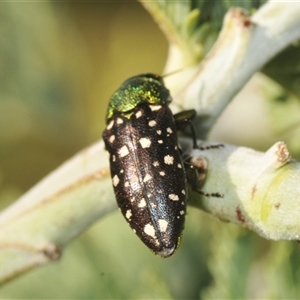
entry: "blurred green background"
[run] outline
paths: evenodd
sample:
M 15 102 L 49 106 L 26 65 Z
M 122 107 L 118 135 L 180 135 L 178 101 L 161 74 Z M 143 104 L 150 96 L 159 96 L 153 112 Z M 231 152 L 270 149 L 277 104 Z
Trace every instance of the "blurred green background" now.
M 125 78 L 143 72 L 162 72 L 167 55 L 167 41 L 152 19 L 139 3 L 130 1 L 112 2 L 21 2 L 0 3 L 0 207 L 4 208 L 46 175 L 75 153 L 99 139 L 104 125 L 104 116 L 109 97 Z M 200 211 L 189 207 L 187 221 L 182 244 L 175 256 L 164 260 L 153 255 L 132 233 L 119 213 L 115 212 L 96 224 L 67 247 L 60 261 L 32 271 L 0 288 L 0 299 L 43 299 L 47 298 L 98 299 L 218 299 L 292 299 L 299 298 L 300 266 L 300 253 L 296 243 L 266 241 L 249 231 L 231 224 L 222 223 Z
M 138 2 L 72 2 L 49 2 L 19 3 L 0 3 L 1 24 L 0 29 L 0 72 L 1 79 L 0 118 L 1 172 L 4 184 L 9 183 L 25 191 L 50 171 L 79 150 L 100 138 L 104 123 L 104 116 L 109 97 L 125 78 L 140 72 L 151 71 L 161 73 L 167 53 L 167 42 L 148 14 Z

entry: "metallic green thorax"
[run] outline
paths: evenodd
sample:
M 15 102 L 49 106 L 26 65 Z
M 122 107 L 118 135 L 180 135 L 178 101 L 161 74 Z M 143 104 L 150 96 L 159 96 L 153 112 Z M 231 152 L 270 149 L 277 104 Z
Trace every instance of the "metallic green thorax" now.
M 148 73 L 150 74 L 143 74 L 136 76 L 132 77 L 125 81 L 122 85 L 111 97 L 106 116 L 106 123 L 117 113 L 123 113 L 125 117 L 130 118 L 131 112 L 134 108 L 136 108 L 139 104 L 147 102 L 150 104 L 157 105 L 169 104 L 171 101 L 171 97 L 169 91 L 165 86 L 161 76 L 156 75 Z

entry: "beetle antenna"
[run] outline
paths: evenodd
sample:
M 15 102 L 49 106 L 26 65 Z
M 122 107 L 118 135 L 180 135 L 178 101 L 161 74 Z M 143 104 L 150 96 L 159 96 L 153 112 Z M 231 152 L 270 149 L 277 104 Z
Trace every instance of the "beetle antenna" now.
M 169 76 L 180 72 L 184 70 L 181 68 L 182 69 L 178 69 L 170 72 L 166 74 L 162 75 L 162 78 L 168 77 Z

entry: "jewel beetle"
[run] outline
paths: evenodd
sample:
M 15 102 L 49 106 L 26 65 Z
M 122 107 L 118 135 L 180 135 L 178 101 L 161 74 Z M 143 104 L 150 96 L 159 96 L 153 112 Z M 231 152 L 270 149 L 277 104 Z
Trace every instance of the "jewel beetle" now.
M 147 246 L 157 255 L 163 257 L 170 257 L 179 246 L 184 225 L 187 200 L 187 182 L 184 164 L 181 155 L 181 150 L 178 144 L 177 130 L 182 130 L 187 119 L 192 119 L 195 114 L 193 110 L 173 115 L 169 107 L 172 100 L 169 90 L 165 87 L 162 77 L 158 75 L 148 73 L 135 76 L 126 80 L 112 96 L 109 103 L 106 116 L 106 127 L 102 135 L 106 149 L 110 155 L 110 168 L 113 188 L 119 208 L 132 229 L 143 242 Z

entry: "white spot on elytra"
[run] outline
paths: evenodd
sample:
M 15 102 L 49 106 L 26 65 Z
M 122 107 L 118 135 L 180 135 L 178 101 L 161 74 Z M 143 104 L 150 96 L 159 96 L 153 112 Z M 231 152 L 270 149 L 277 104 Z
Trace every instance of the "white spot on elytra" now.
M 141 138 L 139 141 L 143 149 L 144 148 L 149 148 L 151 144 L 151 140 L 148 138 Z
M 137 176 L 135 174 L 131 179 L 132 184 L 133 183 L 137 183 L 139 181 Z
M 185 191 L 185 190 L 180 191 L 183 193 L 181 194 L 185 194 L 184 195 L 186 194 Z
M 162 106 L 160 105 L 150 105 L 150 107 L 151 111 L 155 111 L 160 110 Z
M 124 146 L 120 148 L 118 152 L 119 152 L 120 157 L 123 157 L 129 154 L 129 151 L 127 146 L 125 144 Z
M 162 171 L 158 173 L 162 176 L 165 176 L 165 172 L 163 171 Z
M 114 123 L 114 120 L 111 120 L 107 127 L 107 130 L 109 130 L 113 127 Z
M 158 140 L 158 143 L 161 144 L 163 143 L 163 140 Z
M 144 228 L 144 232 L 148 235 L 153 238 L 157 238 L 155 236 L 155 231 L 154 227 L 150 224 L 146 224 Z
M 146 206 L 146 202 L 144 198 L 142 198 L 139 203 L 138 206 L 140 208 L 142 208 Z
M 112 157 L 112 161 L 115 162 L 116 160 L 116 158 L 114 154 Z
M 155 208 L 157 205 L 153 203 L 151 203 L 151 207 Z
M 167 164 L 172 165 L 174 160 L 173 156 L 167 155 L 164 157 L 164 163 Z
M 166 231 L 168 224 L 169 223 L 165 220 L 163 219 L 159 219 L 161 220 L 158 220 L 159 226 L 161 231 L 164 232 Z
M 174 194 L 169 194 L 169 196 L 168 196 L 171 200 L 176 201 L 180 200 L 179 199 L 178 195 Z
M 173 132 L 171 128 L 169 126 L 167 129 L 167 132 L 171 134 Z
M 158 130 L 156 131 L 158 135 L 161 135 L 162 131 L 160 130 Z
M 138 111 L 135 115 L 137 119 L 142 116 L 142 112 L 140 111 Z
M 115 139 L 115 135 L 111 135 L 109 139 L 109 142 L 112 143 L 113 143 Z
M 148 125 L 151 127 L 153 127 L 158 123 L 154 120 L 150 120 L 152 121 L 149 121 Z
M 132 229 L 135 234 L 136 232 L 136 230 L 134 229 Z
M 123 120 L 121 118 L 117 118 L 117 122 L 116 120 L 117 124 L 122 124 L 123 122 Z
M 150 180 L 151 179 L 153 179 L 151 178 L 153 177 L 148 174 L 146 174 L 145 178 L 144 176 L 143 182 L 146 182 Z
M 183 166 L 179 163 L 178 162 L 177 167 L 181 169 L 182 167 Z
M 128 220 L 130 220 L 131 216 L 132 216 L 132 212 L 130 208 L 129 210 L 126 211 L 126 215 L 125 215 Z
M 184 210 L 181 210 L 180 213 L 182 215 L 184 215 Z
M 113 185 L 116 187 L 120 181 L 118 176 L 116 174 L 112 179 Z
M 129 187 L 129 182 L 127 180 L 124 184 L 125 187 Z
M 153 164 L 154 167 L 158 167 L 159 166 L 159 162 L 157 161 L 156 160 Z

